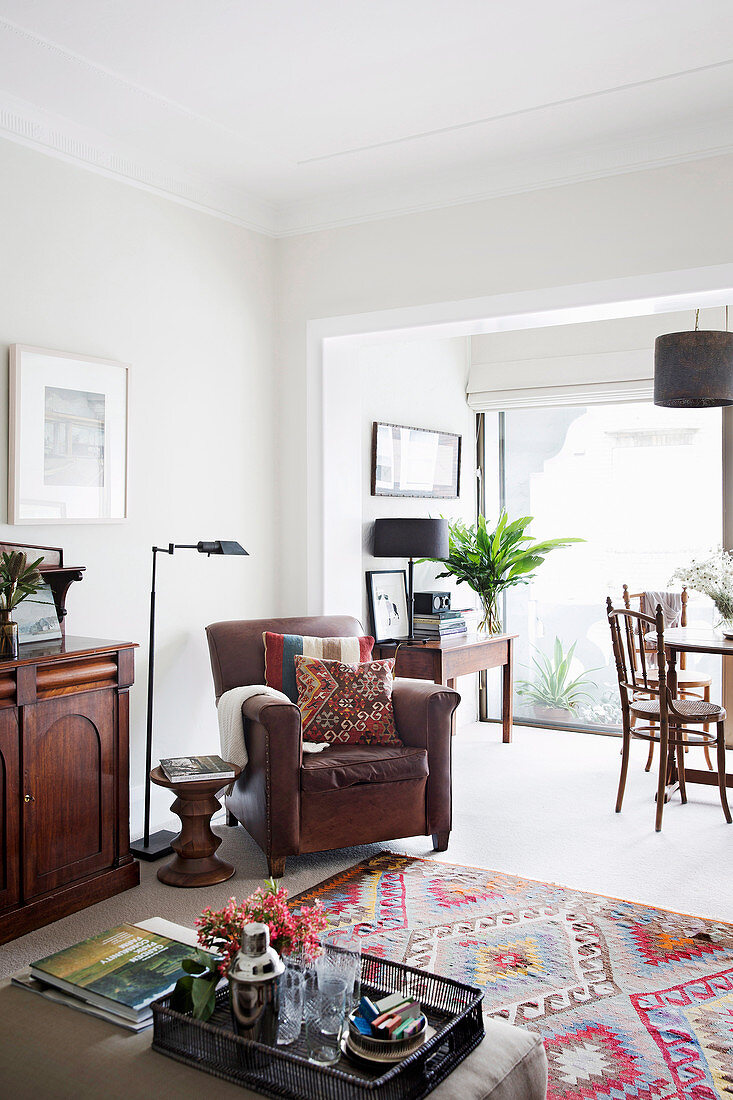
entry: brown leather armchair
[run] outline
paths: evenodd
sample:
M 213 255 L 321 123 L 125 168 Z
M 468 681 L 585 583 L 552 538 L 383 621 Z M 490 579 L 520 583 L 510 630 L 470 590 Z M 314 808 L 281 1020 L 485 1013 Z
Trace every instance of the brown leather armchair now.
M 226 800 L 227 824 L 241 822 L 265 853 L 271 876 L 282 877 L 287 856 L 417 835 L 432 835 L 434 851 L 446 851 L 451 827 L 451 719 L 461 697 L 454 691 L 431 683 L 396 679 L 393 700 L 397 732 L 402 745 L 334 746 L 318 754 L 303 754 L 299 707 L 260 694 L 243 703 L 248 763 Z M 361 635 L 361 623 L 349 616 L 218 622 L 206 628 L 217 701 L 224 692 L 237 686 L 264 683 L 264 631 L 327 637 Z

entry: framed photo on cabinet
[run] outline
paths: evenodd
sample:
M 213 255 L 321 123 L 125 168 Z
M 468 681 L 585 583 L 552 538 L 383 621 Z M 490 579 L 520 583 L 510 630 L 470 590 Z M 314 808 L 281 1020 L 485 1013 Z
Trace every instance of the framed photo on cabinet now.
M 128 366 L 123 363 L 16 344 L 10 347 L 8 523 L 13 524 L 89 523 L 122 521 L 127 517 L 128 413 Z

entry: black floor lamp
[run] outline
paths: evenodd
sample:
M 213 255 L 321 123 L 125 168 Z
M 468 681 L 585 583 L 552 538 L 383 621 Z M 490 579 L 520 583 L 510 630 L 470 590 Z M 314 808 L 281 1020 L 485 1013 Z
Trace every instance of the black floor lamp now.
M 138 858 L 152 862 L 172 852 L 171 842 L 178 833 L 162 830 L 150 835 L 150 773 L 152 765 L 152 743 L 153 721 L 155 618 L 155 593 L 157 553 L 165 553 L 171 555 L 178 549 L 192 549 L 208 556 L 215 555 L 248 555 L 238 542 L 220 541 L 205 542 L 201 541 L 196 544 L 170 544 L 166 547 L 152 546 L 152 577 L 150 607 L 147 714 L 144 834 L 142 839 L 131 844 L 131 852 Z

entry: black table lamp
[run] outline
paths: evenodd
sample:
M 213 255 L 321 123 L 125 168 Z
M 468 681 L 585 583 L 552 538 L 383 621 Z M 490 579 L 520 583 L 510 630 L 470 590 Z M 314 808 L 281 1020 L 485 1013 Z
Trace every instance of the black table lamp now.
M 449 542 L 448 521 L 444 519 L 406 518 L 387 518 L 375 520 L 373 554 L 377 557 L 402 558 L 407 557 L 409 561 L 408 582 L 408 641 L 414 640 L 414 593 L 413 574 L 415 558 L 445 559 L 449 554 Z
M 158 831 L 151 836 L 149 831 L 150 821 L 150 773 L 152 765 L 152 752 L 154 665 L 155 605 L 156 562 L 158 552 L 172 555 L 176 549 L 193 549 L 208 556 L 215 555 L 248 555 L 239 543 L 231 541 L 219 541 L 205 542 L 201 541 L 196 544 L 170 544 L 166 547 L 152 546 L 152 578 L 150 602 L 149 652 L 148 671 L 145 794 L 144 825 L 144 834 L 141 841 L 136 841 L 131 844 L 131 851 L 138 858 L 150 861 L 156 860 L 172 852 L 171 842 L 178 833 L 165 830 Z

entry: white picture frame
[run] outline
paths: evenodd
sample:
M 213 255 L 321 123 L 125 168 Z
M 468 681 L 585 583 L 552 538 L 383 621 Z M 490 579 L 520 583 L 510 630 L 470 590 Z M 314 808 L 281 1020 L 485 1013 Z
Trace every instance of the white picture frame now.
M 9 396 L 8 522 L 13 525 L 36 524 L 113 523 L 127 519 L 129 365 L 115 361 L 18 344 L 10 346 Z

